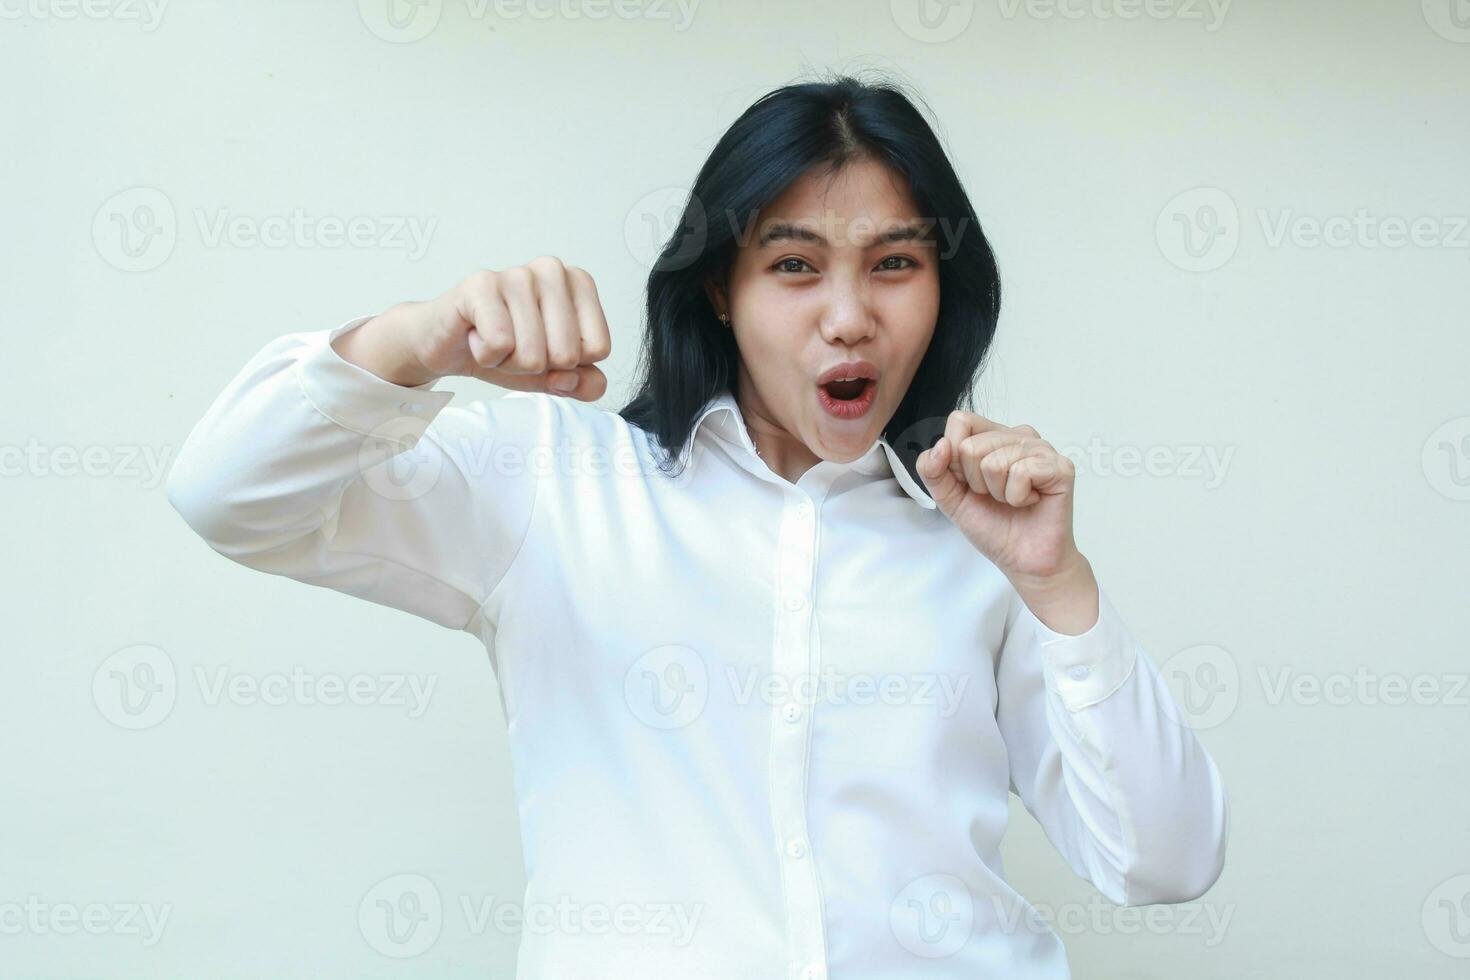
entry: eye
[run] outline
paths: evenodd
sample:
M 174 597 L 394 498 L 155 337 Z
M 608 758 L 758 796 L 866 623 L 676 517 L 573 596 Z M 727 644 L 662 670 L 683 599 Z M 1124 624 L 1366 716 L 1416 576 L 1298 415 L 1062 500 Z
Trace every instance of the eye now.
M 810 268 L 809 264 L 800 258 L 792 257 L 788 257 L 780 260 L 772 267 L 779 271 L 796 273 L 802 271 L 799 269 L 787 268 L 788 263 L 793 263 Z
M 907 268 L 918 267 L 919 263 L 907 256 L 894 255 L 887 257 L 880 262 L 878 268 L 882 271 L 900 271 Z M 811 269 L 810 265 L 802 259 L 794 257 L 788 257 L 780 260 L 772 267 L 778 271 L 794 273 L 800 273 L 803 267 Z M 900 264 L 893 265 L 887 264 L 895 262 Z M 791 267 L 793 263 L 797 267 Z

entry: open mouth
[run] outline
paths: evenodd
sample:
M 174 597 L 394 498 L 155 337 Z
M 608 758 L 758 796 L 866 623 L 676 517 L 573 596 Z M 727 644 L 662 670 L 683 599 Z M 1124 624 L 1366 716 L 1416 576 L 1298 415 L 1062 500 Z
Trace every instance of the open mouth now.
M 836 419 L 853 420 L 863 417 L 875 403 L 877 379 L 869 377 L 842 377 L 822 382 L 817 387 L 818 401 L 825 412 Z
M 817 377 L 818 402 L 828 415 L 843 420 L 855 420 L 865 415 L 874 404 L 879 371 L 876 365 L 864 359 L 857 359 L 834 364 Z
M 875 383 L 872 379 L 862 378 L 849 379 L 832 381 L 821 386 L 835 401 L 852 401 L 861 397 L 869 386 Z

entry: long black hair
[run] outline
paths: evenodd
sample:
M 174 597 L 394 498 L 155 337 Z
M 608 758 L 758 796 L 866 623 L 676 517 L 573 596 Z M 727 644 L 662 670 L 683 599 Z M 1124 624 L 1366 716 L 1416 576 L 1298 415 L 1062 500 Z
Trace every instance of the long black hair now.
M 646 325 L 639 357 L 635 395 L 618 415 L 654 436 L 664 451 L 659 468 L 671 471 L 704 403 L 725 390 L 733 392 L 740 358 L 733 332 L 719 321 L 704 287 L 707 281 L 725 284 L 738 248 L 739 216 L 753 217 L 813 166 L 824 165 L 831 174 L 859 158 L 881 161 L 904 179 L 922 217 L 935 222 L 939 238 L 940 306 L 932 338 L 906 394 L 883 433 L 917 481 L 916 458 L 942 434 L 945 417 L 956 408 L 972 409 L 973 388 L 994 335 L 1000 306 L 1000 281 L 994 256 L 967 195 L 933 130 L 897 84 L 885 80 L 869 83 L 845 74 L 828 80 L 787 85 L 766 94 L 748 108 L 721 137 L 698 173 L 678 224 L 665 244 L 647 280 Z

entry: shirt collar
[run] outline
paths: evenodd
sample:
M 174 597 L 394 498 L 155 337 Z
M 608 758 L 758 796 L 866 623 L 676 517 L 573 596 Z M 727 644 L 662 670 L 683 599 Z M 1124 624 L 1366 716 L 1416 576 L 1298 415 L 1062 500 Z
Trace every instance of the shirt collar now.
M 758 456 L 736 400 L 730 391 L 725 390 L 708 400 L 701 409 L 690 432 L 680 451 L 680 463 L 686 466 L 699 430 L 707 421 L 729 440 L 740 444 L 753 456 Z M 885 467 L 909 496 L 924 509 L 935 509 L 936 505 L 930 496 L 913 478 L 894 449 L 885 438 L 880 437 L 864 454 L 847 465 L 867 475 L 881 475 Z

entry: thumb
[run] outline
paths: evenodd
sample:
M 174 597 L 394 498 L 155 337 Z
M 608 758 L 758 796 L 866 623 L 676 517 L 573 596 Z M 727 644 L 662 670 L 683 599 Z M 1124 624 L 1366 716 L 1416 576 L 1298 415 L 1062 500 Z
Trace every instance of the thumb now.
M 581 365 L 573 369 L 557 369 L 547 372 L 545 390 L 550 393 L 589 402 L 595 401 L 604 395 L 608 386 L 608 380 L 603 372 L 595 365 Z
M 600 369 L 592 365 L 581 365 L 570 369 L 553 369 L 540 374 L 509 373 L 492 368 L 480 368 L 473 376 L 479 379 L 510 390 L 548 393 L 590 402 L 601 398 L 607 390 L 608 380 Z M 570 388 L 558 388 L 556 382 L 570 382 Z
M 926 488 L 939 509 L 947 515 L 951 515 L 955 507 L 965 496 L 966 488 L 950 469 L 953 452 L 948 438 L 941 437 L 932 447 L 920 454 L 917 460 L 917 468 Z

